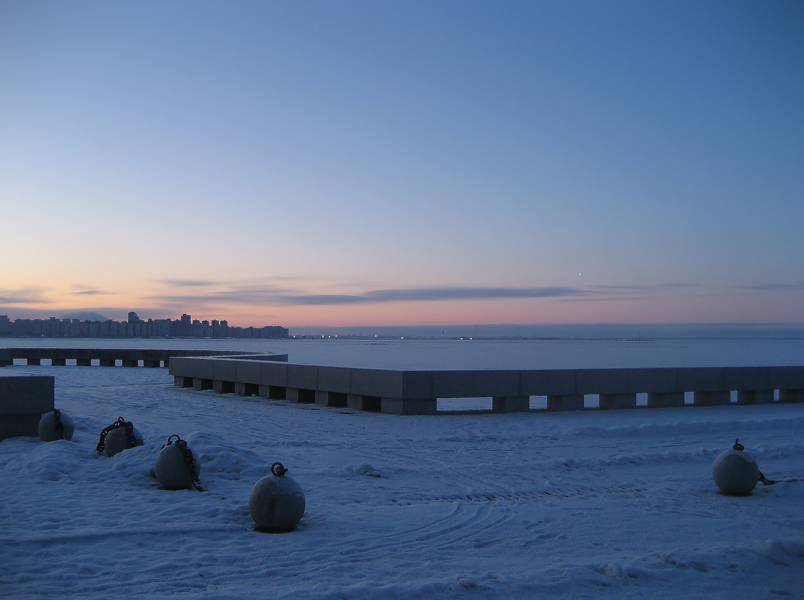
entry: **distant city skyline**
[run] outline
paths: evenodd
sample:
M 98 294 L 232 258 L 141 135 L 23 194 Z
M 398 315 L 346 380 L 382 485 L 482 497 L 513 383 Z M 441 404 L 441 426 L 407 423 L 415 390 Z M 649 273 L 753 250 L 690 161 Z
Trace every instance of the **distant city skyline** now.
M 192 319 L 190 314 L 182 314 L 179 319 L 141 319 L 135 311 L 129 311 L 125 322 L 112 319 L 99 319 L 57 318 L 11 319 L 6 315 L 0 314 L 0 337 L 87 338 L 155 338 L 190 337 L 199 338 L 256 338 L 267 339 L 288 337 L 288 329 L 278 325 L 250 327 L 229 326 L 227 320 Z
M 788 2 L 552 2 L 256 2 L 143 2 L 0 3 L 0 303 L 0 313 L 17 320 L 87 312 L 122 320 L 130 309 L 163 320 L 185 311 L 239 326 L 271 322 L 292 328 L 514 324 L 804 324 L 804 110 L 804 4 Z

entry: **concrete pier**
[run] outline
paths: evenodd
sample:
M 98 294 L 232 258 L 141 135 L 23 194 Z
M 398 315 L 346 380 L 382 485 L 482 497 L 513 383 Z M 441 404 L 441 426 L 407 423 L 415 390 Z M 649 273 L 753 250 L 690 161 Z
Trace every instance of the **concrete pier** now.
M 218 357 L 243 356 L 248 357 L 253 361 L 270 361 L 287 362 L 287 354 L 267 354 L 251 352 L 171 349 L 167 350 L 156 349 L 64 348 L 0 348 L 0 367 L 12 366 L 15 360 L 26 361 L 27 365 L 41 366 L 49 361 L 52 366 L 66 366 L 68 360 L 75 361 L 76 366 L 91 366 L 94 359 L 100 366 L 113 367 L 119 362 L 124 367 L 139 367 L 141 361 L 143 367 L 153 368 L 168 367 L 172 357 L 200 357 L 213 356 Z
M 407 371 L 303 365 L 261 361 L 243 357 L 189 358 L 174 357 L 169 368 L 176 386 L 208 389 L 211 381 L 213 389 L 224 393 L 255 394 L 267 399 L 306 403 L 404 415 L 438 413 L 438 399 L 490 397 L 492 413 L 529 411 L 531 396 L 547 397 L 547 411 L 584 410 L 586 396 L 598 396 L 601 410 L 637 409 L 637 394 L 647 394 L 647 408 L 665 408 L 773 403 L 778 392 L 779 402 L 804 402 L 804 367 L 758 367 L 526 370 Z M 684 398 L 687 392 L 692 402 L 688 405 Z

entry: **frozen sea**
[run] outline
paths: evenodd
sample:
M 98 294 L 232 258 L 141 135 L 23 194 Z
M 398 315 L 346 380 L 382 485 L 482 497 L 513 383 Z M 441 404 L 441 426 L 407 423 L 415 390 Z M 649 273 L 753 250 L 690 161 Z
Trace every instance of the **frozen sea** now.
M 165 369 L 13 366 L 0 369 L 0 374 L 48 374 L 56 377 L 56 405 L 77 424 L 73 440 L 44 443 L 30 437 L 0 441 L 0 597 L 97 599 L 113 597 L 383 599 L 463 598 L 804 598 L 804 404 L 786 404 L 484 415 L 395 416 L 176 388 Z M 349 340 L 345 339 L 263 341 L 117 340 L 103 345 L 184 348 L 208 347 L 285 353 L 296 363 L 415 369 L 804 365 L 804 340 Z M 247 507 L 249 490 L 279 460 L 306 492 L 307 510 L 295 532 L 278 535 L 255 532 Z M 737 498 L 720 495 L 711 477 L 712 461 L 738 437 L 775 485 L 759 485 L 751 496 Z M 203 491 L 163 491 L 152 474 L 155 456 L 171 434 L 180 434 L 200 459 Z M 134 422 L 146 443 L 107 459 L 94 451 L 100 431 L 120 416 Z M 4 339 L 2 346 L 97 346 L 101 341 Z
M 518 369 L 731 366 L 769 366 L 804 365 L 804 338 L 711 338 L 697 339 L 671 338 L 649 339 L 570 339 L 536 340 L 484 339 L 479 340 L 351 339 L 330 337 L 321 339 L 248 340 L 174 339 L 72 339 L 0 338 L 0 347 L 88 347 L 209 349 L 234 350 L 288 354 L 290 362 L 331 366 L 404 369 Z

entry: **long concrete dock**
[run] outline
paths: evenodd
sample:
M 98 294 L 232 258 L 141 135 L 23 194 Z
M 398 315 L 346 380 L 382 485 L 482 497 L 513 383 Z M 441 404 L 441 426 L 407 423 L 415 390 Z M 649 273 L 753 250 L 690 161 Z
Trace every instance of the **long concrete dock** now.
M 736 404 L 804 402 L 804 366 L 598 369 L 532 370 L 406 371 L 287 364 L 252 360 L 248 357 L 176 357 L 171 360 L 169 370 L 176 386 L 276 399 L 405 415 L 437 414 L 439 399 L 490 397 L 492 413 L 530 411 L 530 398 L 534 396 L 546 397 L 546 410 L 553 411 L 585 409 L 585 396 L 598 395 L 600 409 L 637 408 L 637 394 L 646 394 L 648 408 L 723 405 L 732 403 L 732 392 L 736 392 Z
M 50 364 L 54 366 L 65 366 L 69 363 L 79 366 L 91 366 L 94 360 L 99 366 L 111 367 L 116 366 L 134 367 L 168 368 L 172 358 L 178 356 L 186 357 L 201 356 L 244 356 L 253 361 L 288 361 L 288 354 L 266 354 L 238 351 L 170 349 L 75 348 L 0 348 L 0 367 L 13 365 L 15 360 L 21 361 L 25 360 L 27 365 L 35 365 Z

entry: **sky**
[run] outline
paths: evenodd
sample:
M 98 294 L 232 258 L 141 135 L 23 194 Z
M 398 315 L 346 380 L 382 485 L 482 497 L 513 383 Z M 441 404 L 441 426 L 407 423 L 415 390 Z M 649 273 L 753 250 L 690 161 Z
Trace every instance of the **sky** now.
M 231 325 L 336 326 L 641 323 L 649 324 L 804 323 L 804 6 L 794 2 L 694 1 L 365 2 L 5 1 L 0 4 L 0 310 L 12 318 L 57 316 L 88 310 L 120 320 L 132 309 L 143 318 L 176 318 L 185 312 L 202 319 L 227 319 Z

